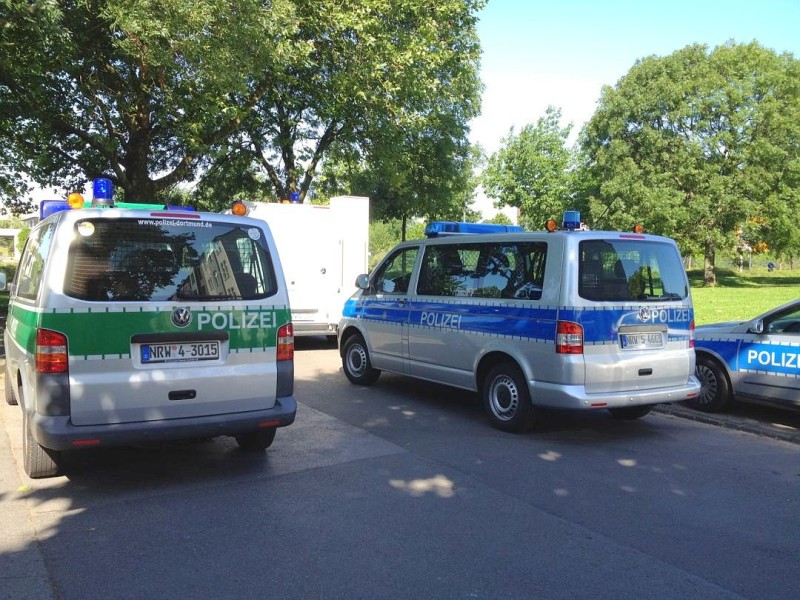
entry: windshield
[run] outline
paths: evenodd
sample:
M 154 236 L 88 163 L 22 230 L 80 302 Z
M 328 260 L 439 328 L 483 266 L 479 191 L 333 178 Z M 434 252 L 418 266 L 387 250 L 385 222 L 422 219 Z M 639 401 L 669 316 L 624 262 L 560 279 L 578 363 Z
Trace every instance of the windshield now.
M 579 295 L 587 300 L 606 301 L 649 301 L 680 300 L 688 297 L 689 291 L 682 260 L 673 245 L 664 243 L 641 240 L 589 240 L 580 242 Z
M 261 230 L 252 226 L 204 221 L 144 219 L 87 219 L 76 222 L 74 239 L 70 248 L 64 288 L 67 296 L 94 301 L 239 300 L 262 298 L 274 294 L 277 288 L 271 259 Z

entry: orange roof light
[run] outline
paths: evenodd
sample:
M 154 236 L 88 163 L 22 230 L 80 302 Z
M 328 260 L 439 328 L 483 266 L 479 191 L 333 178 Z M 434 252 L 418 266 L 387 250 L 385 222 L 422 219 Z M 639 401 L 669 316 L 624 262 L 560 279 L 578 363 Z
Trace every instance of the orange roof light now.
M 84 200 L 83 195 L 77 192 L 74 192 L 69 194 L 67 201 L 68 206 L 72 209 L 78 209 L 83 208 L 84 204 Z
M 242 201 L 234 201 L 231 206 L 231 213 L 236 216 L 245 216 L 249 213 L 247 207 Z
M 545 228 L 547 232 L 553 232 L 557 230 L 558 225 L 555 219 L 551 218 L 547 220 L 545 224 Z
M 643 234 L 644 232 L 644 228 L 642 224 L 635 224 L 633 228 L 633 232 L 639 234 Z

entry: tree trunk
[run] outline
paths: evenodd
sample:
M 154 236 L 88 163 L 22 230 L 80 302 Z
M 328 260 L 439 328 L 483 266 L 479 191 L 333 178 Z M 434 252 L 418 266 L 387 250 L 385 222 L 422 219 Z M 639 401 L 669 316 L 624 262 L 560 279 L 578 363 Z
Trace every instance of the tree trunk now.
M 402 224 L 401 241 L 406 241 L 407 218 L 405 214 L 402 217 Z
M 704 286 L 716 286 L 715 267 L 715 245 L 713 239 L 707 238 L 705 241 L 704 266 Z

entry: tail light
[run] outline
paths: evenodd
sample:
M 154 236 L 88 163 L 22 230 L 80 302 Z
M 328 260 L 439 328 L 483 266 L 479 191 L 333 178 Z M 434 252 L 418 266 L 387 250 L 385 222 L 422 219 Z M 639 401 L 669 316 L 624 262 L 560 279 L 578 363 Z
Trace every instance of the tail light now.
M 294 350 L 294 344 L 293 325 L 289 323 L 279 327 L 277 334 L 277 361 L 282 361 L 293 360 Z
M 561 354 L 583 354 L 584 337 L 583 332 L 583 327 L 576 323 L 565 321 L 558 321 L 557 325 L 556 344 L 556 353 Z
M 63 334 L 45 329 L 38 329 L 36 337 L 36 352 L 35 356 L 36 366 L 37 373 L 68 373 L 67 337 Z
M 690 323 L 689 328 L 689 347 L 694 349 L 695 345 L 695 323 L 693 319 Z

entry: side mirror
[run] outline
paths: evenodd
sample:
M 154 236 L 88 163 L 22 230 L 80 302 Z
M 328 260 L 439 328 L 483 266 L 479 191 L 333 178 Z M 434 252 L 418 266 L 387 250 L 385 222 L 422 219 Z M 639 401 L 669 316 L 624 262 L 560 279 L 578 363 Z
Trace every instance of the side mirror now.
M 8 287 L 7 279 L 7 275 L 4 271 L 0 271 L 0 291 L 6 291 Z
M 758 319 L 751 325 L 750 330 L 751 332 L 757 334 L 762 334 L 764 331 L 764 324 L 763 319 Z
M 357 276 L 355 283 L 356 287 L 362 290 L 366 290 L 369 289 L 369 278 L 367 274 L 362 274 Z

